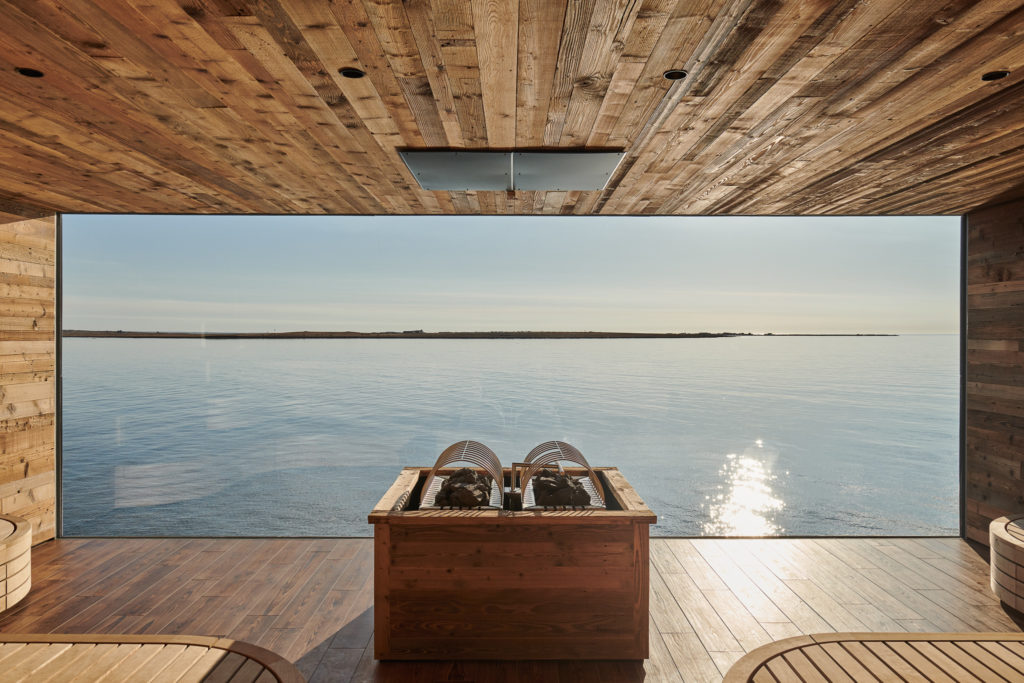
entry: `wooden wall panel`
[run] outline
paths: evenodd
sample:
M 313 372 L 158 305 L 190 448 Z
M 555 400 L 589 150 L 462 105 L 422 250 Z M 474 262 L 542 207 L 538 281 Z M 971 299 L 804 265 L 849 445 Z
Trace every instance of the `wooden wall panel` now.
M 988 545 L 990 520 L 1006 515 L 1014 516 L 1024 512 L 1024 198 L 1016 201 L 980 209 L 968 215 L 967 276 L 967 364 L 965 481 L 966 497 L 966 537 Z
M 34 544 L 55 536 L 55 417 L 56 403 L 55 380 L 55 270 L 56 266 L 55 217 L 25 219 L 0 213 L 0 513 L 26 518 L 32 523 Z

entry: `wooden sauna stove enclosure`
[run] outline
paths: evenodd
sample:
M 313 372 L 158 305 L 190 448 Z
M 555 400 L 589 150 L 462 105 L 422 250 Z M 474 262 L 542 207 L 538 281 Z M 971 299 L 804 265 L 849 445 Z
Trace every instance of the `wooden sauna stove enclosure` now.
M 510 510 L 508 504 L 472 509 L 435 508 L 422 493 L 432 476 L 450 475 L 456 467 L 405 467 L 368 517 L 374 528 L 374 591 L 375 653 L 376 659 L 644 659 L 648 657 L 649 526 L 657 519 L 615 467 L 564 468 L 565 473 L 575 477 L 595 477 L 604 493 L 603 507 Z M 502 468 L 499 475 L 507 488 L 513 483 L 513 468 Z

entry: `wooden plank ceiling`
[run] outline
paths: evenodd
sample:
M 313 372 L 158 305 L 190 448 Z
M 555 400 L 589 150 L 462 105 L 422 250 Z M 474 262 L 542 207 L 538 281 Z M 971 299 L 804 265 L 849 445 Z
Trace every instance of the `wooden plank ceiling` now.
M 0 7 L 0 210 L 25 215 L 31 211 L 316 214 L 956 214 L 1021 189 L 1024 175 L 1024 1 L 988 0 L 356 0 L 6 0 Z M 430 192 L 419 189 L 395 150 L 436 147 L 483 149 L 622 149 L 628 153 L 605 190 L 582 192 Z M 676 67 L 689 72 L 684 80 L 668 81 L 661 74 Z M 338 73 L 343 66 L 365 70 L 365 78 L 349 79 Z M 1002 80 L 982 81 L 983 73 L 1009 70 Z M 43 77 L 25 77 L 18 69 L 38 69 Z

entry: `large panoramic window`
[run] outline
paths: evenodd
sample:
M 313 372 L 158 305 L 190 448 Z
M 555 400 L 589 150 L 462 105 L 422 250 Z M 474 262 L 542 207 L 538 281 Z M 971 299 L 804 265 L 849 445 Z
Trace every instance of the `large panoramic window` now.
M 444 448 L 465 438 L 483 442 L 508 466 L 543 441 L 562 440 L 575 445 L 593 466 L 617 466 L 658 516 L 657 535 L 952 535 L 958 531 L 959 329 L 959 218 L 240 217 L 68 215 L 63 218 L 63 533 L 67 535 L 371 536 L 365 516 L 405 465 L 431 466 Z

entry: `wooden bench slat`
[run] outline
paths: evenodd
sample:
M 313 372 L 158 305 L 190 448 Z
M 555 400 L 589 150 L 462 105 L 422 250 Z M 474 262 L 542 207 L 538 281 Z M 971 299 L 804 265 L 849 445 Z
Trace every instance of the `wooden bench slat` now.
M 16 653 L 20 649 L 24 648 L 27 645 L 23 643 L 5 643 L 0 646 L 0 665 L 7 666 L 6 660 Z
M 182 675 L 179 680 L 182 683 L 193 681 L 210 681 L 209 677 L 218 667 L 222 661 L 233 654 L 242 657 L 242 664 L 247 663 L 248 659 L 244 656 L 235 652 L 228 652 L 215 648 L 210 648 L 204 652 L 200 652 L 199 655 Z M 233 669 L 238 669 L 238 666 L 234 666 Z
M 58 683 L 66 680 L 71 676 L 71 672 L 79 667 L 88 657 L 95 646 L 90 644 L 69 647 L 64 653 L 34 673 L 34 680 L 38 683 Z
M 1018 657 L 1024 660 L 1024 643 L 1012 641 L 1000 641 L 1000 644 Z
M 223 657 L 209 673 L 205 679 L 205 683 L 226 683 L 233 680 L 235 673 L 249 660 L 241 654 L 232 652 Z
M 268 669 L 264 669 L 263 672 L 256 681 L 255 683 L 276 683 L 277 679 Z
M 155 678 L 153 683 L 199 683 L 205 676 L 226 653 L 203 646 L 189 646 L 186 650 L 176 661 L 176 666 L 172 669 L 167 669 Z
M 820 646 L 844 670 L 855 680 L 871 680 L 871 675 L 865 667 L 838 643 L 825 643 Z
M 984 642 L 978 644 L 983 648 L 1020 673 L 1024 677 L 1024 659 L 1018 656 L 1008 648 L 1001 642 Z
M 95 646 L 95 656 L 91 658 L 72 680 L 81 682 L 94 681 L 128 657 L 138 648 L 139 644 L 130 644 L 126 645 L 110 643 L 106 643 Z
M 57 657 L 70 646 L 45 644 L 40 643 L 25 648 L 4 661 L 4 679 L 12 681 L 32 680 L 35 672 Z
M 803 649 L 799 649 L 788 652 L 783 656 L 786 661 L 799 677 L 801 681 L 807 680 L 809 678 L 815 678 L 820 676 L 820 673 L 815 665 L 808 657 Z
M 183 683 L 187 681 L 217 683 L 299 683 L 305 680 L 295 666 L 275 653 L 247 642 L 206 636 L 85 634 L 0 634 L 0 677 L 4 682 L 27 681 L 34 683 L 70 683 L 77 681 L 92 683 L 101 678 L 107 683 L 146 681 L 154 683 Z
M 47 644 L 37 643 L 12 650 L 1 662 L 7 672 L 14 672 L 27 660 L 46 648 Z
M 970 670 L 977 677 L 986 682 L 991 681 L 998 683 L 1005 680 L 1020 677 L 1017 672 L 975 644 L 971 643 L 936 642 L 935 646 Z
M 884 642 L 879 641 L 875 642 L 867 642 L 862 644 L 869 652 L 877 657 L 891 670 L 906 680 L 912 680 L 919 677 L 920 673 L 909 663 Z
M 108 671 L 104 678 L 104 683 L 128 683 L 142 679 L 136 676 L 136 671 L 143 666 L 160 652 L 164 646 L 156 644 L 143 644 L 133 651 L 130 655 L 119 662 Z
M 135 672 L 137 680 L 151 680 L 167 668 L 173 665 L 174 661 L 184 652 L 187 646 L 179 644 L 168 644 L 161 646 L 159 651 L 142 663 Z
M 862 666 L 874 676 L 880 680 L 886 680 L 893 677 L 896 669 L 875 653 L 868 649 L 864 643 L 852 641 L 841 643 L 842 647 Z M 903 661 L 906 673 L 910 674 L 914 670 Z M 901 662 L 892 651 L 886 648 L 896 661 Z
M 777 657 L 767 662 L 766 666 L 771 675 L 780 683 L 803 683 L 803 679 L 797 674 L 783 657 Z
M 926 657 L 912 647 L 909 642 L 895 641 L 891 641 L 886 643 L 898 654 L 909 663 L 928 680 L 934 683 L 958 683 L 953 678 L 947 675 Z
M 969 670 L 962 666 L 960 662 L 952 659 L 932 643 L 919 641 L 909 645 L 927 658 L 934 666 L 960 683 L 973 683 L 980 680 Z
M 235 674 L 230 680 L 230 683 L 254 683 L 260 676 L 264 669 L 258 662 L 248 660 Z
M 844 671 L 842 667 L 819 645 L 804 647 L 800 651 L 807 656 L 828 680 L 838 683 L 843 683 L 852 682 L 854 679 Z

